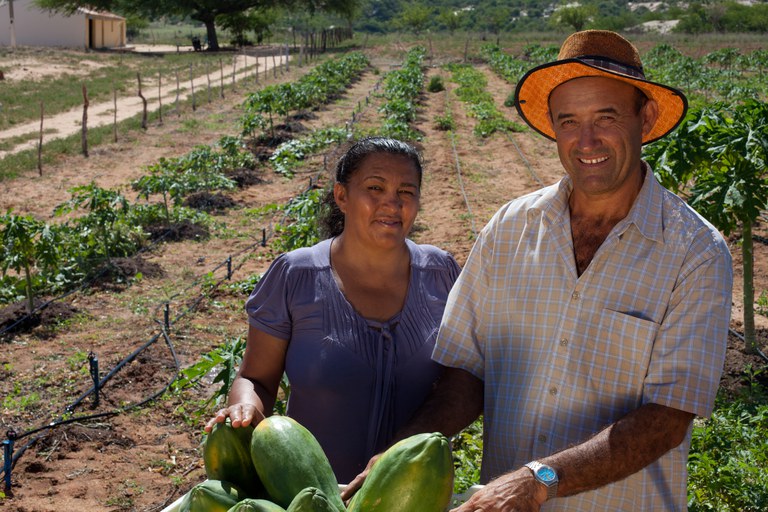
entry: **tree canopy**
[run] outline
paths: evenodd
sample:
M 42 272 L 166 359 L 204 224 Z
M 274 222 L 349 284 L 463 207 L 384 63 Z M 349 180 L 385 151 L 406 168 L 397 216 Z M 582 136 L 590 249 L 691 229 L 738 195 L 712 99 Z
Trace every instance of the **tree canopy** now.
M 267 0 L 36 0 L 36 4 L 44 9 L 58 12 L 71 13 L 81 7 L 111 11 L 125 15 L 137 14 L 150 18 L 154 18 L 164 15 L 173 15 L 186 16 L 205 25 L 208 45 L 208 49 L 215 51 L 219 49 L 216 27 L 217 18 L 221 16 L 244 14 L 250 10 L 262 10 L 272 7 L 303 9 L 311 13 L 321 10 L 337 14 L 350 20 L 359 9 L 359 0 L 291 0 L 287 1 Z

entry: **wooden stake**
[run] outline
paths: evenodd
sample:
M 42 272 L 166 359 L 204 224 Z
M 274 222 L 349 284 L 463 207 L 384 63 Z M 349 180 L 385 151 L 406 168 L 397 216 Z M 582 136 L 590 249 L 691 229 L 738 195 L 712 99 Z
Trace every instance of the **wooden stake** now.
M 176 82 L 176 88 L 175 105 L 175 109 L 177 116 L 180 116 L 179 103 L 179 97 L 180 85 L 178 69 L 175 70 Z
M 116 89 L 113 84 L 113 143 L 118 141 L 117 118 L 117 94 Z
M 211 97 L 211 88 L 210 67 L 210 62 L 206 60 L 206 65 L 207 87 L 207 100 L 209 104 L 210 104 L 212 100 Z
M 162 91 L 161 87 L 162 79 L 162 74 L 160 70 L 158 73 L 158 99 L 159 107 L 158 111 L 159 117 L 159 124 L 161 125 L 163 124 L 162 105 Z
M 237 56 L 236 53 L 233 57 L 233 67 L 232 84 L 232 88 L 233 92 L 236 91 L 236 68 L 237 70 L 236 63 Z
M 223 66 L 223 62 L 221 58 L 219 59 L 220 69 L 220 96 L 222 99 L 225 97 L 224 92 L 224 81 Z
M 84 157 L 88 158 L 87 124 L 87 112 L 89 104 L 87 93 L 87 89 L 85 83 L 82 86 L 82 91 L 84 102 L 83 107 L 83 111 L 81 131 L 81 146 Z
M 191 87 L 192 109 L 194 111 L 196 111 L 196 102 L 194 86 L 193 75 L 193 70 L 191 62 L 189 66 L 190 79 Z
M 140 74 L 141 73 L 137 72 L 138 88 L 138 95 L 141 99 L 143 104 L 143 109 L 141 126 L 145 131 L 147 128 L 147 101 L 142 92 L 142 87 Z
M 42 100 L 40 103 L 40 128 L 38 148 L 38 163 L 37 163 L 39 175 L 42 176 L 42 156 L 43 134 L 44 107 Z

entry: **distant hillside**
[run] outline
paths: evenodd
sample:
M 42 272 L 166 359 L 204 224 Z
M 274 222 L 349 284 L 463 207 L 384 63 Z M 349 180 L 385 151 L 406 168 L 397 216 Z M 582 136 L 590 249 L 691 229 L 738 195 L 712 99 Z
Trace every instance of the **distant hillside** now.
M 356 31 L 385 33 L 395 31 L 404 31 L 416 33 L 428 31 L 467 31 L 486 32 L 494 34 L 519 31 L 544 31 L 558 28 L 578 30 L 588 28 L 655 30 L 665 31 L 674 30 L 690 33 L 719 32 L 757 32 L 764 33 L 768 31 L 768 2 L 764 0 L 719 1 L 695 3 L 672 0 L 637 2 L 622 0 L 594 0 L 550 2 L 535 0 L 431 0 L 427 1 L 395 0 L 362 0 L 362 9 L 353 24 Z

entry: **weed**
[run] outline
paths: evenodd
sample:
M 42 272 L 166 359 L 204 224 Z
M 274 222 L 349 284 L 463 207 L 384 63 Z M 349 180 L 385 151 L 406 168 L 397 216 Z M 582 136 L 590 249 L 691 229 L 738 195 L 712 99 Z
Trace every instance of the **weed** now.
M 455 130 L 456 124 L 453 117 L 449 112 L 444 115 L 438 116 L 435 117 L 435 128 L 442 131 L 450 131 Z
M 428 84 L 427 89 L 430 92 L 437 92 L 444 91 L 445 87 L 443 77 L 439 75 L 434 75 L 436 76 L 432 76 Z

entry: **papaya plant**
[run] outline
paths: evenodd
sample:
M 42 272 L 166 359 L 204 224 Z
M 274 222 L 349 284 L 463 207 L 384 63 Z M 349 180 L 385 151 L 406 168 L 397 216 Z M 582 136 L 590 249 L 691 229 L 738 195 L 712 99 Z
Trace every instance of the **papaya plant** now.
M 754 318 L 753 247 L 752 227 L 768 204 L 768 103 L 750 100 L 742 104 L 715 104 L 690 113 L 678 129 L 670 135 L 646 148 L 645 158 L 658 173 L 663 184 L 678 193 L 687 197 L 687 202 L 727 236 L 736 230 L 741 230 L 741 248 L 743 260 L 744 335 L 747 353 L 757 353 Z
M 50 225 L 28 215 L 24 216 L 14 215 L 10 209 L 0 219 L 0 242 L 2 246 L 0 257 L 0 266 L 4 276 L 11 270 L 23 275 L 24 287 L 26 300 L 25 307 L 27 314 L 31 314 L 34 310 L 35 288 L 35 269 L 40 267 L 55 268 L 58 261 L 58 240 L 57 231 Z
M 62 216 L 83 208 L 89 210 L 88 214 L 72 221 L 81 227 L 80 232 L 84 239 L 93 237 L 99 248 L 96 252 L 97 257 L 108 259 L 113 256 L 124 256 L 135 251 L 139 242 L 137 239 L 130 243 L 128 248 L 124 247 L 126 240 L 120 240 L 122 231 L 115 228 L 120 219 L 124 219 L 129 207 L 129 203 L 123 194 L 116 190 L 104 189 L 92 183 L 70 189 L 71 199 L 57 206 L 54 211 L 55 215 Z

